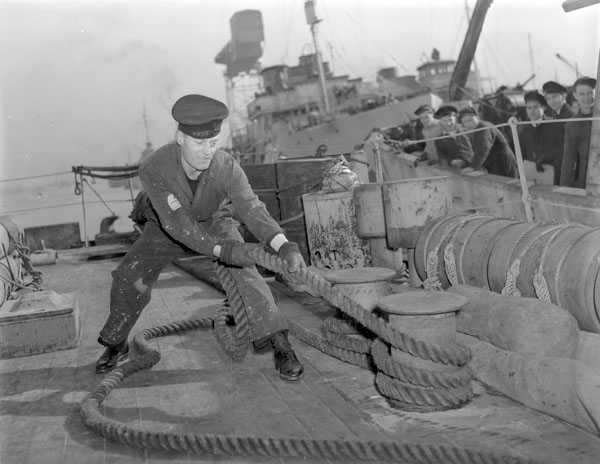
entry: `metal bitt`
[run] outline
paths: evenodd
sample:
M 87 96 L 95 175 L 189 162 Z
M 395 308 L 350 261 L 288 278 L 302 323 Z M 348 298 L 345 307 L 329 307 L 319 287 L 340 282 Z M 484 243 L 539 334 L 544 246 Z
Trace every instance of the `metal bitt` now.
M 390 326 L 425 345 L 434 346 L 450 350 L 456 349 L 457 345 L 456 334 L 456 312 L 468 303 L 468 299 L 464 296 L 445 292 L 409 291 L 383 297 L 378 301 L 377 305 L 381 311 L 388 313 Z M 432 375 L 448 379 L 456 377 L 464 367 L 449 363 L 436 362 L 432 360 L 415 353 L 412 354 L 399 348 L 391 346 L 391 357 L 398 364 L 411 370 L 427 372 Z M 428 397 L 434 400 L 438 395 L 443 396 L 447 387 L 442 381 L 436 386 L 427 386 L 404 379 L 405 388 L 415 393 L 414 398 L 394 405 L 402 409 L 423 411 L 432 410 L 450 409 L 459 405 L 450 403 L 443 406 L 436 407 L 434 402 L 422 403 L 422 399 Z M 461 388 L 470 388 L 468 382 Z
M 531 198 L 528 189 L 527 180 L 525 174 L 524 163 L 517 130 L 517 125 L 518 121 L 515 117 L 511 117 L 508 121 L 512 134 L 514 143 L 520 182 L 522 190 L 522 195 L 521 199 L 525 209 L 526 218 L 528 223 L 533 223 L 533 215 L 530 200 Z
M 377 301 L 391 293 L 391 287 L 389 281 L 396 276 L 396 271 L 392 269 L 373 267 L 365 267 L 361 268 L 345 269 L 324 272 L 322 276 L 342 293 L 348 296 L 369 311 L 374 309 L 377 305 Z

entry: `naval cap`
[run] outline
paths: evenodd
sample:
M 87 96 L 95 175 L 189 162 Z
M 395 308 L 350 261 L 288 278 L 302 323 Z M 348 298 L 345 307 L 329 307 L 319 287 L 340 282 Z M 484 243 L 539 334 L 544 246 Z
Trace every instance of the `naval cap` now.
M 457 108 L 451 105 L 446 105 L 439 107 L 435 114 L 435 118 L 440 118 L 446 116 L 458 113 L 458 112 Z
M 422 113 L 426 111 L 431 111 L 429 112 L 433 113 L 433 109 L 431 105 L 427 104 L 423 104 L 425 105 L 422 105 L 415 110 L 414 114 L 418 116 Z
M 536 91 L 531 91 L 526 93 L 525 92 L 524 99 L 525 102 L 534 101 L 538 102 L 539 104 L 543 106 L 547 106 L 547 101 L 545 97 L 540 92 Z
M 565 87 L 558 83 L 554 81 L 549 81 L 545 83 L 544 83 L 542 87 L 543 92 L 546 93 L 550 93 L 565 94 L 567 93 L 567 89 Z
M 191 94 L 182 97 L 176 101 L 172 109 L 172 116 L 179 124 L 178 129 L 182 132 L 192 137 L 199 139 L 206 139 L 214 137 L 220 133 L 222 120 L 226 118 L 229 114 L 227 106 L 221 102 L 215 99 L 201 95 Z
M 458 115 L 459 119 L 466 115 L 471 115 L 478 116 L 476 109 L 472 107 L 466 107 L 461 110 L 460 111 Z
M 585 76 L 587 77 L 582 77 L 576 80 L 573 86 L 573 87 L 577 87 L 579 85 L 585 85 L 595 89 L 596 85 L 596 79 L 589 77 Z

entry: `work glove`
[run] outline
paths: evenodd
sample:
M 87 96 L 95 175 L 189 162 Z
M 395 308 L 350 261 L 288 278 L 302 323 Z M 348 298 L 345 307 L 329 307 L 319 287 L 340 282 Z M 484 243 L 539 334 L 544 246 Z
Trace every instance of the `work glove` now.
M 301 254 L 297 243 L 288 241 L 281 246 L 276 254 L 284 261 L 287 266 L 287 272 L 293 273 L 301 269 L 306 268 L 306 265 L 303 258 Z
M 451 167 L 459 169 L 459 170 L 465 167 L 466 166 L 466 162 L 464 160 L 460 159 L 453 159 L 450 164 Z
M 545 168 L 544 168 L 542 163 L 540 162 L 541 163 L 536 163 L 536 171 L 542 173 L 540 172 L 545 172 Z
M 253 249 L 260 246 L 255 244 L 249 244 L 231 239 L 227 239 L 220 243 L 221 249 L 219 260 L 223 263 L 234 266 L 243 267 L 250 267 L 255 265 L 256 263 L 251 256 Z

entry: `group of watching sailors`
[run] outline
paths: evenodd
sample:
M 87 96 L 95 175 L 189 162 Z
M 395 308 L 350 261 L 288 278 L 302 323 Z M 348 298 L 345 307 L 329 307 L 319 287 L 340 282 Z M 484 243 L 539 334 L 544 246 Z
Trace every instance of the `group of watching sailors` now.
M 567 103 L 568 90 L 557 82 L 549 81 L 542 86 L 542 93 L 535 91 L 527 92 L 524 97 L 527 116 L 530 123 L 519 125 L 518 132 L 523 158 L 534 163 L 538 172 L 543 172 L 548 164 L 554 168 L 554 185 L 579 188 L 585 188 L 591 135 L 591 121 L 563 121 L 567 119 L 592 117 L 596 80 L 589 77 L 581 77 L 573 85 L 573 105 Z M 426 162 L 430 165 L 437 164 L 464 172 L 476 170 L 507 177 L 517 177 L 518 173 L 515 153 L 503 133 L 491 123 L 482 120 L 476 107 L 468 107 L 459 111 L 453 105 L 444 105 L 435 110 L 429 105 L 423 105 L 415 111 L 423 127 L 422 134 L 426 141 L 424 150 L 415 163 Z M 552 123 L 541 123 L 547 120 L 558 120 Z M 447 135 L 452 137 L 435 139 Z M 413 141 L 405 141 L 406 146 Z

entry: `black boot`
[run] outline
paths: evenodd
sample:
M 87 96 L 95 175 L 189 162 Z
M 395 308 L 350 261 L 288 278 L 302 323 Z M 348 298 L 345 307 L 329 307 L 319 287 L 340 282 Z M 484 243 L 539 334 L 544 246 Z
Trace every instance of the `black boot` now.
M 105 343 L 100 342 L 107 347 L 102 355 L 96 363 L 96 373 L 106 373 L 114 370 L 119 362 L 127 357 L 129 353 L 129 346 L 127 340 L 126 340 L 116 345 L 105 345 Z
M 296 381 L 301 379 L 304 374 L 304 368 L 297 358 L 295 353 L 290 344 L 285 331 L 282 331 L 272 335 L 271 342 L 274 349 L 275 366 L 279 373 L 280 378 L 289 381 Z

